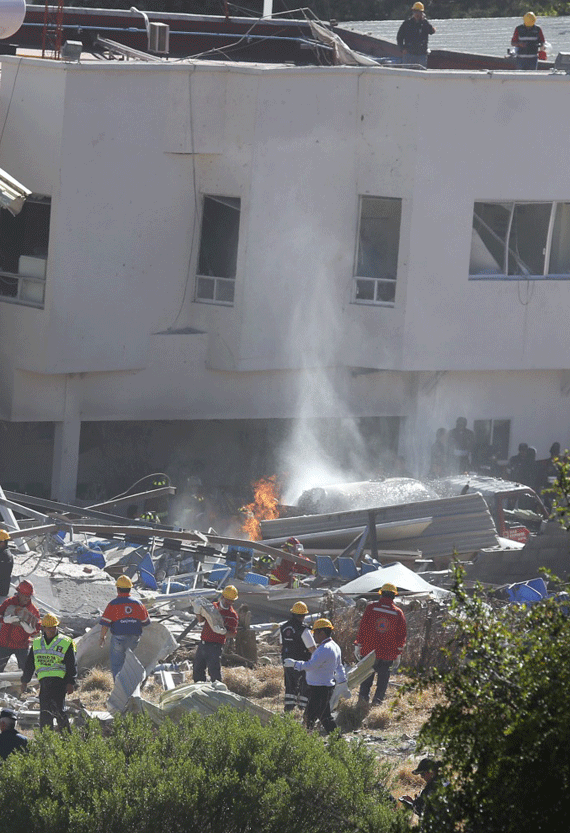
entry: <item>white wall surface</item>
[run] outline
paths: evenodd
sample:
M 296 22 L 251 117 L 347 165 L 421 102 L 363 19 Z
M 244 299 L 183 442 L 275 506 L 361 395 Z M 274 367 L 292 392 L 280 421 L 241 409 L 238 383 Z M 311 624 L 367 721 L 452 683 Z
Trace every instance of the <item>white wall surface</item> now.
M 487 418 L 509 412 L 523 440 L 540 424 L 564 444 L 568 409 L 554 371 L 570 366 L 570 343 L 566 336 L 570 283 L 467 281 L 474 200 L 570 200 L 570 170 L 566 164 L 564 142 L 570 90 L 566 76 L 402 71 L 379 68 L 332 68 L 116 63 L 74 65 L 4 57 L 0 105 L 8 116 L 0 148 L 0 164 L 35 191 L 52 195 L 52 221 L 45 310 L 34 310 L 0 302 L 0 357 L 3 367 L 2 415 L 11 419 L 61 420 L 66 374 L 81 375 L 74 385 L 83 420 L 130 419 L 266 418 L 285 416 L 405 415 L 420 422 L 432 415 L 416 397 L 416 371 L 450 370 L 445 387 L 449 417 Z M 396 305 L 393 309 L 351 304 L 359 194 L 403 198 Z M 202 193 L 240 197 L 241 213 L 235 305 L 220 307 L 193 302 L 200 232 L 199 210 Z M 527 402 L 544 398 L 549 421 Z M 526 391 L 504 381 L 516 371 Z M 477 402 L 477 408 L 459 408 L 466 398 Z M 361 374 L 364 368 L 395 372 Z

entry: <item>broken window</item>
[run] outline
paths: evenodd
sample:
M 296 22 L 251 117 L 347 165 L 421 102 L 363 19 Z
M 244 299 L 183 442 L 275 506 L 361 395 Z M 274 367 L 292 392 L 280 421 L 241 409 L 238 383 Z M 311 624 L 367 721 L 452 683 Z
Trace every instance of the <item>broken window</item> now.
M 531 278 L 550 277 L 570 278 L 570 203 L 542 202 L 475 202 L 474 210 L 469 275 L 473 278 L 500 278 L 517 277 Z
M 357 260 L 355 274 L 355 302 L 360 303 L 384 305 L 393 305 L 395 301 L 401 213 L 401 199 L 376 197 L 360 197 L 360 216 L 358 238 Z
M 0 210 L 0 299 L 32 306 L 43 307 L 45 296 L 45 283 L 49 237 L 51 200 L 47 197 L 32 195 L 26 199 L 21 211 L 15 217 L 8 210 Z
M 241 199 L 230 197 L 204 196 L 198 270 L 196 281 L 196 300 L 206 302 L 233 305 L 238 249 Z

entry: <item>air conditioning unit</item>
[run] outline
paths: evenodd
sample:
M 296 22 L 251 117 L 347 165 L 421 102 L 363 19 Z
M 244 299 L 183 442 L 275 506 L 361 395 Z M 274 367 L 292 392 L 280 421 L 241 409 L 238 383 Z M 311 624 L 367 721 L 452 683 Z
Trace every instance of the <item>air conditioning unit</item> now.
M 150 22 L 148 26 L 148 48 L 149 52 L 157 54 L 169 54 L 169 39 L 170 27 L 166 24 L 155 22 Z

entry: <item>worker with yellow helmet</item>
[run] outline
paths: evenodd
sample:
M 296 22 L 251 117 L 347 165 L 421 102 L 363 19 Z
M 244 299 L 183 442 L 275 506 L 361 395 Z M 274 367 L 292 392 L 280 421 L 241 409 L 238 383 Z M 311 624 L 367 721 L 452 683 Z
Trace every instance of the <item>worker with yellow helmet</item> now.
M 53 728 L 54 718 L 60 729 L 69 729 L 69 720 L 65 710 L 65 697 L 74 691 L 77 673 L 75 651 L 75 645 L 72 639 L 58 631 L 59 619 L 49 612 L 41 620 L 42 633 L 33 640 L 21 680 L 21 694 L 25 692 L 35 670 L 40 686 L 39 698 L 40 708 L 40 728 L 48 727 Z
M 201 633 L 201 640 L 198 646 L 193 664 L 193 682 L 206 682 L 206 670 L 209 675 L 210 681 L 221 681 L 221 658 L 223 647 L 228 636 L 233 637 L 237 633 L 238 623 L 238 616 L 232 605 L 238 598 L 238 591 L 234 585 L 227 585 L 223 590 L 219 601 L 213 603 L 213 607 L 221 614 L 225 629 L 225 633 L 220 633 L 213 629 L 207 619 L 203 615 L 198 615 L 198 621 L 205 623 Z
M 291 658 L 297 661 L 307 661 L 316 648 L 316 644 L 310 629 L 304 622 L 305 617 L 309 612 L 306 603 L 298 601 L 291 607 L 289 619 L 281 625 L 280 630 L 282 662 Z M 308 692 L 304 671 L 298 671 L 294 668 L 284 666 L 284 681 L 285 687 L 284 712 L 293 711 L 296 707 L 304 711 L 308 701 Z
M 416 1 L 411 8 L 412 15 L 404 21 L 397 32 L 397 42 L 402 54 L 402 63 L 427 67 L 428 53 L 428 36 L 435 34 L 436 30 L 426 18 L 424 4 Z
M 133 583 L 127 575 L 120 575 L 116 581 L 117 596 L 107 606 L 100 620 L 101 629 L 100 640 L 100 648 L 104 644 L 108 630 L 111 629 L 110 660 L 111 670 L 114 680 L 122 668 L 125 661 L 127 648 L 134 652 L 141 638 L 143 628 L 151 624 L 146 606 L 131 594 Z
M 328 618 L 318 618 L 313 625 L 313 635 L 317 647 L 309 659 L 305 661 L 297 661 L 291 658 L 284 659 L 284 668 L 293 668 L 297 671 L 305 671 L 308 693 L 308 699 L 304 719 L 307 729 L 312 730 L 318 719 L 327 734 L 335 730 L 337 725 L 331 713 L 331 699 L 335 685 L 339 687 L 340 696 L 350 697 L 346 674 L 342 662 L 340 646 L 332 639 L 333 624 Z
M 355 655 L 358 661 L 374 651 L 376 658 L 371 675 L 360 686 L 359 701 L 367 706 L 375 674 L 379 675 L 372 705 L 378 705 L 384 700 L 393 662 L 401 656 L 407 637 L 407 626 L 403 611 L 393 603 L 398 591 L 393 583 L 384 583 L 379 591 L 380 598 L 367 605 L 360 623 L 355 645 Z
M 516 27 L 511 41 L 511 45 L 516 48 L 516 68 L 519 70 L 536 70 L 538 63 L 538 52 L 543 49 L 545 43 L 545 39 L 541 28 L 536 25 L 536 16 L 533 11 L 528 11 L 523 18 L 523 23 Z

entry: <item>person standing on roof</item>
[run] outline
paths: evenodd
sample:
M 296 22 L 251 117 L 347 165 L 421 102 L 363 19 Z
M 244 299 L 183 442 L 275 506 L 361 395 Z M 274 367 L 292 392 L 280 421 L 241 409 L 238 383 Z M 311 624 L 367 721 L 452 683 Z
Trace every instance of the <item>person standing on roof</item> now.
M 282 661 L 293 658 L 296 662 L 309 660 L 316 647 L 315 641 L 309 627 L 304 624 L 304 618 L 309 612 L 305 602 L 297 601 L 291 609 L 291 616 L 280 628 Z M 308 693 L 305 672 L 284 665 L 284 679 L 285 689 L 284 712 L 293 711 L 296 705 L 299 709 L 305 710 L 308 702 Z
M 415 2 L 412 7 L 412 15 L 401 24 L 397 34 L 397 42 L 402 54 L 402 63 L 411 64 L 418 64 L 427 68 L 428 52 L 428 36 L 435 34 L 436 30 L 426 17 L 424 11 L 424 4 L 420 2 Z
M 46 614 L 41 621 L 42 633 L 33 640 L 21 680 L 21 694 L 25 693 L 29 682 L 35 672 L 40 684 L 39 700 L 40 706 L 40 729 L 46 727 L 53 728 L 54 719 L 56 720 L 60 730 L 69 729 L 69 721 L 65 709 L 65 696 L 73 693 L 75 686 L 77 673 L 74 642 L 71 638 L 58 632 L 59 619 L 51 614 Z
M 545 39 L 541 28 L 536 25 L 536 16 L 531 10 L 523 16 L 523 23 L 516 27 L 511 41 L 511 45 L 517 48 L 516 61 L 516 66 L 517 70 L 536 70 L 538 62 L 538 54 L 543 48 L 545 43 Z
M 12 575 L 14 560 L 9 548 L 11 538 L 9 533 L 3 529 L 0 529 L 0 597 L 6 598 L 10 593 L 10 584 Z
M 407 633 L 406 619 L 401 609 L 394 604 L 394 599 L 398 592 L 396 586 L 386 582 L 379 591 L 380 599 L 367 605 L 359 627 L 355 645 L 355 656 L 358 661 L 374 650 L 376 658 L 371 675 L 361 683 L 359 694 L 359 702 L 368 705 L 375 674 L 377 674 L 377 685 L 372 705 L 378 705 L 384 700 L 393 662 L 400 657 L 406 641 Z
M 235 586 L 228 585 L 223 589 L 220 601 L 212 603 L 222 616 L 226 630 L 226 634 L 221 634 L 214 631 L 206 619 L 202 616 L 198 616 L 198 620 L 204 623 L 201 635 L 201 640 L 197 649 L 193 665 L 193 682 L 206 682 L 206 670 L 208 672 L 211 682 L 221 681 L 221 658 L 223 647 L 228 636 L 232 637 L 236 635 L 239 621 L 238 615 L 232 605 L 238 598 L 238 592 Z
M 17 713 L 12 709 L 8 708 L 3 708 L 0 712 L 0 758 L 6 760 L 9 754 L 17 750 L 27 751 L 28 738 L 16 730 Z
M 13 653 L 16 657 L 18 667 L 22 670 L 25 666 L 29 651 L 30 638 L 39 633 L 40 612 L 31 601 L 34 590 L 32 583 L 24 579 L 18 586 L 16 594 L 6 599 L 0 606 L 0 672 L 4 671 L 7 661 Z
M 327 618 L 320 618 L 314 623 L 313 632 L 315 642 L 317 646 L 311 657 L 306 661 L 297 661 L 291 658 L 284 659 L 284 667 L 305 672 L 308 689 L 308 699 L 304 718 L 307 729 L 312 731 L 318 719 L 328 735 L 338 727 L 332 716 L 330 706 L 331 698 L 335 685 L 340 687 L 343 693 L 338 696 L 349 697 L 350 693 L 348 689 L 346 674 L 342 663 L 340 646 L 332 639 L 333 624 Z
M 270 584 L 274 584 L 285 583 L 290 589 L 292 586 L 294 574 L 311 574 L 313 570 L 312 562 L 304 554 L 304 547 L 297 538 L 291 537 L 280 547 L 284 554 L 280 562 L 272 571 L 270 575 Z M 307 565 L 297 563 L 287 558 L 287 554 L 292 554 L 306 561 Z
M 141 602 L 130 595 L 133 585 L 131 579 L 125 575 L 120 575 L 116 581 L 117 597 L 108 604 L 100 620 L 101 630 L 99 646 L 102 647 L 105 641 L 108 630 L 111 629 L 110 658 L 111 671 L 114 680 L 122 668 L 125 661 L 127 648 L 135 652 L 142 634 L 142 629 L 150 624 L 149 616 L 146 608 Z

